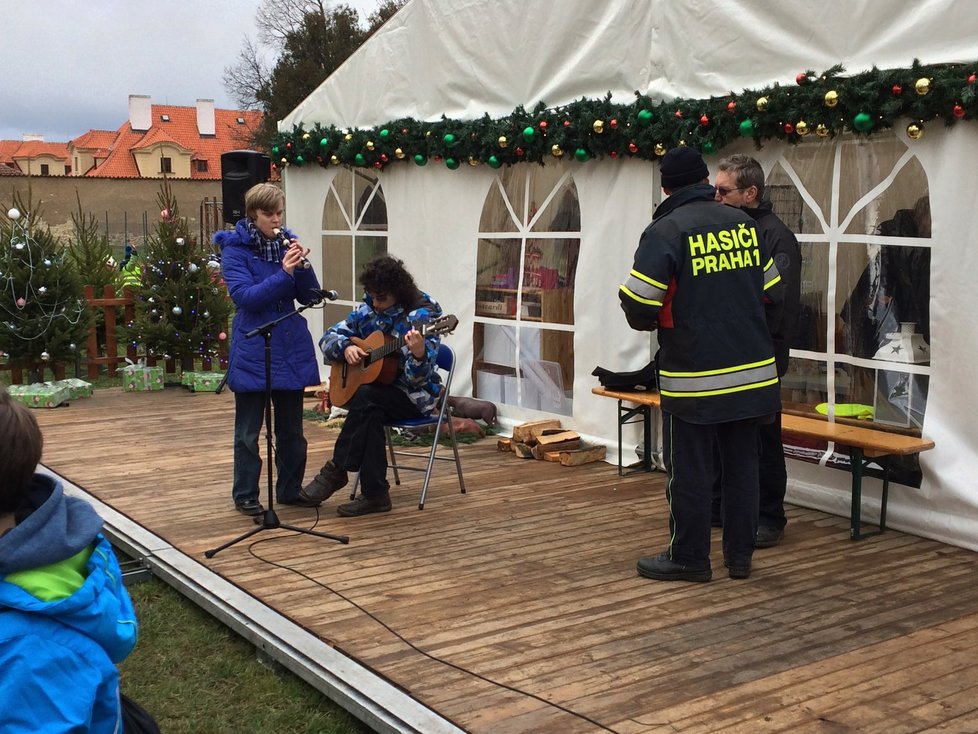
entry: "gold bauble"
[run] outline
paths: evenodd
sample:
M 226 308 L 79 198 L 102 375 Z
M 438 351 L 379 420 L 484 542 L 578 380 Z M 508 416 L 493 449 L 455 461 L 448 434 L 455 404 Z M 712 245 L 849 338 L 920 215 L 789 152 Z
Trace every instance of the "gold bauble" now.
M 799 120 L 795 126 L 795 132 L 800 136 L 806 136 L 810 131 L 807 123 L 803 120 Z
M 353 137 L 352 134 L 348 133 L 344 135 L 344 141 L 349 142 L 351 141 Z
M 756 107 L 758 111 L 764 111 L 768 108 L 769 101 L 767 97 L 761 96 L 763 97 L 758 98 L 756 102 Z
M 592 128 L 596 134 L 600 134 L 604 132 L 604 121 L 600 119 L 593 121 Z
M 667 151 L 664 145 L 660 143 L 656 143 L 654 147 L 654 151 L 655 155 L 659 157 L 664 156 Z
M 284 165 L 288 163 L 288 159 L 284 157 L 282 157 L 280 162 Z
M 340 161 L 338 157 L 335 154 L 330 157 L 330 161 L 332 165 L 339 165 Z
M 396 158 L 401 159 L 405 158 L 405 154 L 403 150 L 400 148 L 396 148 L 394 152 Z
M 826 137 L 829 135 L 829 131 L 828 127 L 824 124 L 819 123 L 817 126 L 815 132 L 818 137 Z
M 838 92 L 834 90 L 829 90 L 824 96 L 824 102 L 826 106 L 832 108 L 838 105 L 839 97 Z
M 918 95 L 923 96 L 928 94 L 931 90 L 931 80 L 925 77 L 918 79 L 915 83 L 915 90 Z
M 551 148 L 551 152 L 552 156 L 559 158 L 563 156 L 564 152 L 560 145 L 554 144 Z
M 308 132 L 304 134 L 302 136 L 304 140 L 308 140 L 310 138 L 310 134 Z
M 907 126 L 906 131 L 909 138 L 913 140 L 919 140 L 922 136 L 924 131 L 922 126 L 914 123 Z
M 506 137 L 507 136 L 500 136 L 497 141 L 498 144 L 500 148 L 507 148 L 508 146 L 508 141 Z
M 367 141 L 365 145 L 366 149 L 369 151 L 373 151 L 375 147 L 374 143 L 371 141 Z
M 479 165 L 479 160 L 473 156 L 470 156 L 468 160 L 469 165 L 474 167 Z

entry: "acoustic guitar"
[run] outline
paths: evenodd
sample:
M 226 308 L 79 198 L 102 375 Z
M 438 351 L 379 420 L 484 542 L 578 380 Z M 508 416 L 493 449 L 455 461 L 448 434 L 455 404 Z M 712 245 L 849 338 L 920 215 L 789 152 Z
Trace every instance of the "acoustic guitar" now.
M 387 385 L 392 384 L 398 374 L 400 359 L 400 351 L 405 343 L 403 336 L 392 337 L 377 330 L 365 338 L 352 337 L 351 342 L 368 353 L 359 364 L 351 365 L 344 360 L 333 362 L 330 373 L 329 392 L 330 403 L 343 408 L 350 402 L 361 385 L 372 383 Z M 455 315 L 445 315 L 426 324 L 415 324 L 415 329 L 425 336 L 452 333 L 459 322 Z

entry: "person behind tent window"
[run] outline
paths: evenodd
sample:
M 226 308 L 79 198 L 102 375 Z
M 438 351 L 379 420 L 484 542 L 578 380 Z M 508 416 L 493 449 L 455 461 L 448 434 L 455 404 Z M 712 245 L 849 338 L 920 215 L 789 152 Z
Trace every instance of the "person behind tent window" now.
M 43 450 L 43 435 L 31 410 L 15 401 L 5 392 L 0 392 L 0 620 L 0 731 L 9 734 L 44 732 L 113 733 L 123 731 L 128 715 L 138 712 L 146 731 L 158 731 L 151 717 L 140 707 L 120 694 L 117 664 L 127 657 L 137 642 L 138 622 L 113 549 L 101 531 L 103 520 L 85 500 L 66 496 L 60 480 L 35 471 Z
M 750 156 L 738 154 L 720 161 L 715 181 L 716 200 L 741 209 L 754 219 L 758 232 L 769 247 L 784 286 L 784 297 L 781 304 L 767 310 L 768 324 L 774 345 L 778 377 L 783 378 L 788 369 L 790 344 L 795 331 L 800 307 L 800 294 L 802 257 L 796 237 L 774 213 L 772 203 L 765 198 L 765 178 L 761 165 Z M 759 512 L 756 548 L 774 547 L 781 541 L 787 521 L 784 509 L 787 475 L 781 433 L 781 415 L 779 411 L 773 422 L 759 425 Z M 717 525 L 722 522 L 720 483 L 719 477 L 714 489 L 713 521 Z
M 401 260 L 389 255 L 382 255 L 366 263 L 358 278 L 365 291 L 362 303 L 342 321 L 326 330 L 318 343 L 327 361 L 357 365 L 368 354 L 351 340 L 362 339 L 377 331 L 404 338 L 404 346 L 397 356 L 399 363 L 397 376 L 391 385 L 382 385 L 375 382 L 361 385 L 347 407 L 348 413 L 334 447 L 333 456 L 301 491 L 300 502 L 316 507 L 348 483 L 348 471 L 359 472 L 362 494 L 352 501 L 338 506 L 337 515 L 349 517 L 390 511 L 392 507 L 387 478 L 387 458 L 384 424 L 396 420 L 418 418 L 431 413 L 441 389 L 436 360 L 441 338 L 434 334 L 422 335 L 413 325 L 440 318 L 443 310 L 430 296 L 420 290 Z
M 305 305 L 317 301 L 320 285 L 313 269 L 301 266 L 309 251 L 300 245 L 294 232 L 281 226 L 285 195 L 275 184 L 263 183 L 251 187 L 245 194 L 245 217 L 237 222 L 234 230 L 215 233 L 214 242 L 221 248 L 221 267 L 228 291 L 236 309 L 232 324 L 227 383 L 235 397 L 234 462 L 232 497 L 236 510 L 252 517 L 265 512 L 259 498 L 259 480 L 262 464 L 257 443 L 265 416 L 266 396 L 265 345 L 263 337 L 246 338 L 245 334 L 294 310 L 294 301 Z M 304 388 L 321 384 L 314 344 L 305 319 L 298 313 L 278 324 L 271 332 L 271 364 L 276 473 L 275 496 L 279 504 L 297 504 L 307 461 L 307 441 L 304 436 L 302 415 Z
M 641 237 L 628 278 L 619 288 L 619 299 L 629 325 L 639 331 L 657 330 L 659 349 L 657 357 L 663 426 L 663 454 L 668 474 L 669 544 L 661 555 L 638 559 L 637 573 L 656 580 L 710 581 L 711 495 L 716 472 L 713 459 L 718 446 L 723 473 L 723 554 L 730 578 L 749 578 L 758 520 L 758 424 L 772 420 L 781 407 L 775 355 L 765 316 L 765 300 L 779 304 L 783 287 L 775 264 L 750 215 L 714 200 L 715 190 L 708 182 L 709 171 L 700 153 L 683 145 L 667 152 L 661 162 L 661 184 L 668 198 L 659 205 Z

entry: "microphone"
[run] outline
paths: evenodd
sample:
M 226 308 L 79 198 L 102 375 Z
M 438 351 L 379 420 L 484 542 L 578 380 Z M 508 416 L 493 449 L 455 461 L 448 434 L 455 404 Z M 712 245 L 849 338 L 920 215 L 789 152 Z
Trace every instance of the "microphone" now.
M 316 289 L 312 289 L 312 292 L 317 295 L 320 299 L 334 301 L 340 298 L 339 294 L 336 290 Z
M 273 228 L 273 234 L 280 239 L 282 245 L 289 247 L 298 240 L 289 240 L 280 228 Z M 304 269 L 308 269 L 312 267 L 312 265 L 305 256 L 301 256 L 301 265 Z

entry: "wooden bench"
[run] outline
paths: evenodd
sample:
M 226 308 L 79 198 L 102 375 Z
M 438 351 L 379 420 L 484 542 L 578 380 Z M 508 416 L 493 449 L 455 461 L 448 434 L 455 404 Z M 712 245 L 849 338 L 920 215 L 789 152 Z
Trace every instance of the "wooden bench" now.
M 889 477 L 889 456 L 912 455 L 935 447 L 934 442 L 924 438 L 893 433 L 872 428 L 829 422 L 823 419 L 782 413 L 782 434 L 833 442 L 850 449 L 851 492 L 850 539 L 861 539 L 885 532 Z M 641 468 L 634 471 L 651 471 L 652 408 L 660 408 L 660 395 L 654 392 L 618 391 L 597 387 L 591 390 L 597 395 L 618 400 L 618 435 L 619 475 L 624 475 L 621 458 L 622 426 L 642 420 L 644 453 Z M 871 462 L 882 467 L 881 477 L 883 481 L 878 531 L 862 532 L 861 518 L 862 478 Z

